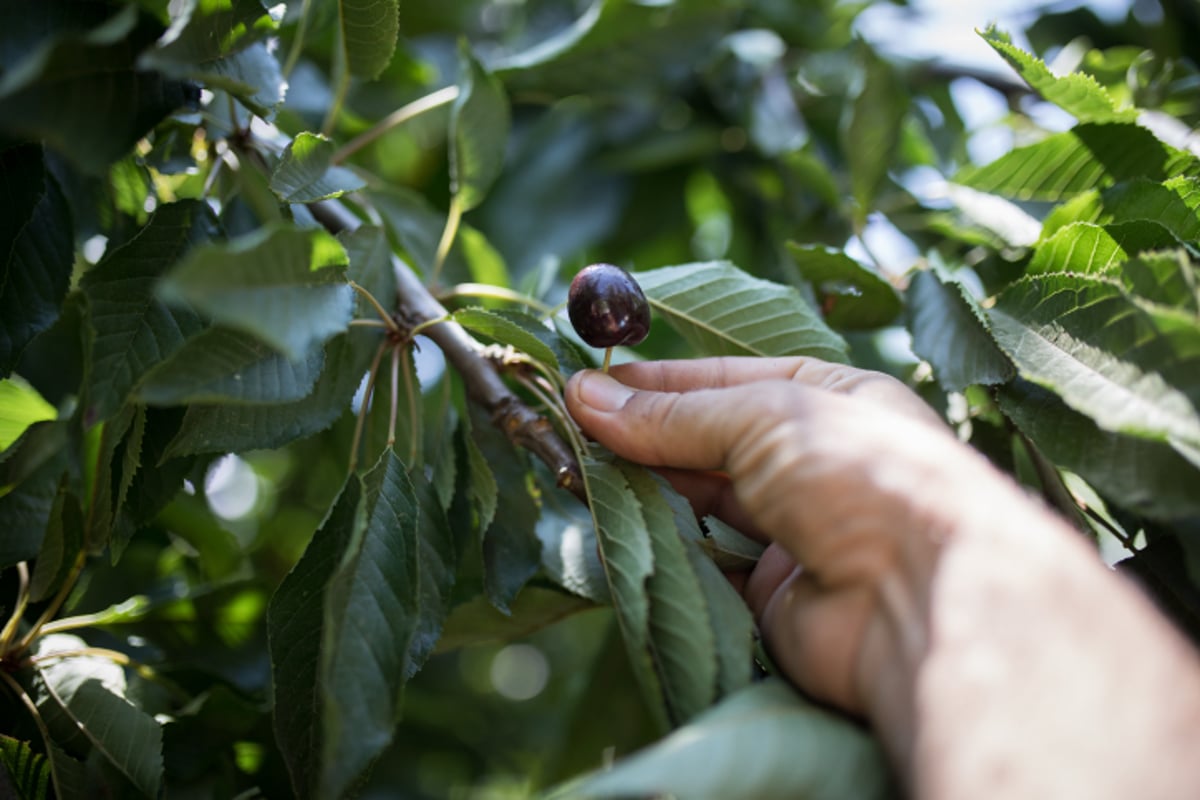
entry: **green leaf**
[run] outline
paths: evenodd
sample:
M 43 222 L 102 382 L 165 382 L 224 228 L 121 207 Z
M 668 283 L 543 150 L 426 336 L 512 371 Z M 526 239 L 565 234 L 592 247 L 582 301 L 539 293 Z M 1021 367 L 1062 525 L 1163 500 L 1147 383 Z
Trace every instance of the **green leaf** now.
M 702 547 L 719 568 L 729 570 L 748 570 L 754 568 L 765 549 L 765 545 L 746 536 L 714 516 L 710 515 L 704 518 L 703 523 L 707 535 L 702 541 Z
M 256 336 L 295 361 L 303 359 L 312 347 L 345 330 L 352 315 L 352 291 L 343 278 L 348 256 L 339 242 L 323 230 L 288 227 L 267 227 L 228 242 L 198 247 L 165 277 L 158 287 L 158 296 L 176 306 L 192 306 L 219 323 Z
M 893 321 L 902 309 L 902 300 L 893 286 L 877 272 L 859 263 L 841 251 L 814 245 L 801 245 L 789 241 L 788 250 L 805 280 L 809 281 L 827 306 L 825 322 L 835 328 L 856 330 L 882 327 Z
M 7 13 L 33 16 L 23 24 L 0 17 L 0 24 L 16 24 L 19 29 L 54 31 L 0 76 L 0 133 L 20 139 L 40 140 L 91 173 L 98 173 L 125 154 L 163 118 L 180 107 L 198 100 L 193 88 L 155 72 L 138 68 L 137 54 L 158 36 L 158 25 L 127 5 L 103 23 L 96 15 L 109 11 L 105 6 L 89 9 L 86 2 L 67 3 L 71 13 L 97 23 L 91 31 L 64 28 L 55 3 L 7 4 Z
M 255 449 L 276 447 L 326 429 L 346 410 L 369 365 L 380 338 L 379 333 L 363 329 L 354 329 L 330 340 L 325 346 L 324 368 L 311 393 L 302 399 L 288 403 L 264 405 L 189 405 L 177 434 L 168 447 L 166 457 L 172 457 L 200 453 L 240 452 Z
M 365 289 L 387 309 L 392 303 L 397 291 L 397 285 L 393 262 L 393 255 L 384 230 L 378 226 L 363 225 L 351 231 L 347 231 L 339 235 L 339 240 L 346 250 L 349 261 L 348 278 Z M 378 319 L 378 313 L 368 301 L 356 293 L 355 298 L 356 307 L 355 316 L 361 318 Z
M 161 206 L 131 241 L 113 251 L 83 277 L 81 286 L 88 301 L 91 335 L 88 395 L 93 419 L 104 419 L 118 410 L 144 373 L 176 352 L 187 339 L 202 330 L 202 322 L 193 309 L 187 307 L 169 308 L 154 297 L 154 288 L 161 274 L 192 247 L 215 233 L 215 222 L 204 203 L 184 201 Z
M 1069 406 L 1091 417 L 1102 429 L 1163 441 L 1175 439 L 1194 445 L 1200 441 L 1200 416 L 1195 405 L 1200 397 L 1200 321 L 1132 299 L 1115 281 L 1093 276 L 1051 274 L 1021 279 L 1000 294 L 989 316 L 996 341 L 1016 365 L 1023 378 L 1057 392 Z
M 612 464 L 588 456 L 582 465 L 598 543 L 613 603 L 634 674 L 652 715 L 661 728 L 667 729 L 669 714 L 663 703 L 662 690 L 649 655 L 650 599 L 645 585 L 655 568 L 652 542 L 640 506 L 620 470 Z
M 1131 108 L 1119 109 L 1113 98 L 1092 76 L 1082 73 L 1074 73 L 1061 77 L 1053 74 L 1043 61 L 1014 46 L 1009 35 L 992 26 L 980 34 L 1017 72 L 1040 95 L 1069 113 L 1081 122 L 1132 122 L 1136 119 L 1137 111 Z
M 809 704 L 780 679 L 771 679 L 742 690 L 656 744 L 606 769 L 559 788 L 549 798 L 585 798 L 671 796 L 698 798 L 753 797 L 759 800 L 868 798 L 883 798 L 895 795 L 888 769 L 879 747 L 860 728 L 843 717 Z
M 85 521 L 78 499 L 68 491 L 67 481 L 63 480 L 60 484 L 51 509 L 42 544 L 35 563 L 30 585 L 30 601 L 41 602 L 52 596 L 66 579 L 74 564 L 76 557 L 82 552 L 85 545 Z
M 1129 292 L 1148 301 L 1167 307 L 1172 307 L 1195 314 L 1200 313 L 1200 272 L 1185 251 L 1169 251 L 1157 253 L 1145 253 L 1125 263 L 1116 275 Z
M 1051 135 L 1040 142 L 1015 149 L 986 166 L 966 168 L 954 180 L 975 189 L 1023 200 L 1041 200 L 1060 201 L 1092 189 L 1109 187 L 1119 182 L 1142 178 L 1160 182 L 1177 177 L 1194 177 L 1200 174 L 1200 162 L 1194 156 L 1161 143 L 1152 133 L 1132 123 L 1079 124 L 1070 131 Z
M 345 193 L 363 188 L 366 184 L 351 170 L 333 165 L 334 144 L 324 136 L 303 131 L 288 144 L 279 163 L 271 176 L 270 187 L 281 200 L 288 203 L 308 203 L 320 200 L 339 197 Z
M 395 50 L 399 31 L 398 0 L 339 0 L 340 42 L 351 75 L 367 79 L 373 79 L 379 76 L 391 61 Z
M 415 490 L 420 512 L 418 519 L 418 577 L 419 611 L 404 668 L 405 679 L 411 678 L 423 665 L 435 647 L 450 609 L 458 557 L 454 547 L 454 539 L 435 491 L 419 472 L 409 472 Z
M 0 453 L 0 529 L 6 533 L 0 537 L 0 569 L 5 569 L 19 562 L 35 558 L 42 546 L 44 533 L 50 520 L 62 476 L 69 470 L 68 421 L 47 421 L 34 424 L 8 449 Z
M 1056 395 L 1045 389 L 1025 381 L 1019 380 L 998 389 L 997 400 L 1000 408 L 1049 460 L 1079 475 L 1111 501 L 1130 511 L 1149 518 L 1161 520 L 1185 519 L 1200 514 L 1200 495 L 1195 490 L 1200 481 L 1200 470 L 1167 444 L 1103 430 L 1092 419 L 1070 408 Z
M 847 361 L 847 343 L 826 325 L 795 289 L 752 277 L 728 262 L 716 261 L 661 268 L 634 275 L 652 306 L 700 353 L 707 355 L 745 355 L 768 356 L 806 355 L 837 362 Z
M 0 378 L 9 375 L 32 338 L 50 327 L 58 317 L 60 307 L 66 295 L 74 260 L 71 246 L 72 226 L 67 201 L 58 183 L 46 168 L 41 146 L 28 144 L 0 150 L 0 184 L 6 188 L 0 198 L 0 355 Z
M 586 507 L 566 500 L 555 494 L 544 495 L 544 504 L 537 526 L 537 534 L 542 543 L 542 569 L 555 584 L 577 595 L 605 605 L 612 604 L 604 567 L 600 559 L 596 533 Z
M 705 710 L 716 697 L 718 664 L 713 631 L 699 581 L 687 556 L 685 544 L 676 528 L 673 510 L 660 493 L 659 484 L 644 467 L 622 462 L 619 469 L 640 507 L 650 537 L 654 568 L 646 582 L 646 591 L 649 601 L 649 637 L 651 652 L 672 721 L 676 725 L 683 723 Z
M 0 769 L 4 774 L 0 776 L 0 789 L 6 788 L 16 792 L 15 800 L 47 800 L 51 778 L 51 769 L 49 760 L 43 755 L 34 751 L 27 742 L 0 734 Z
M 435 651 L 439 653 L 482 644 L 520 639 L 578 613 L 596 608 L 595 604 L 584 598 L 559 590 L 530 585 L 522 589 L 510 605 L 508 613 L 503 613 L 481 596 L 456 607 L 447 618 L 444 630 Z
M 160 726 L 152 717 L 132 705 L 126 696 L 126 682 L 123 668 L 106 659 L 89 656 L 78 656 L 48 661 L 38 669 L 38 708 L 50 706 L 65 713 L 94 748 L 126 776 L 139 791 L 150 797 L 157 796 L 162 780 L 162 734 Z M 86 647 L 86 643 L 77 637 L 58 634 L 39 639 L 36 651 L 40 659 L 55 651 L 76 650 Z
M 554 370 L 559 370 L 559 362 L 554 352 L 540 339 L 524 327 L 506 316 L 478 307 L 470 307 L 454 311 L 453 319 L 465 328 L 474 333 L 479 334 L 503 344 L 511 346 Z
M 363 479 L 362 499 L 349 538 L 325 590 L 320 670 L 323 742 L 317 797 L 340 797 L 355 784 L 390 743 L 399 718 L 407 652 L 418 618 L 418 520 L 420 513 L 416 494 L 402 464 L 390 450 Z
M 1119 183 L 1101 192 L 1093 191 L 1085 193 L 1058 207 L 1046 217 L 1042 238 L 1048 238 L 1062 228 L 1074 222 L 1086 222 L 1101 225 L 1142 220 L 1153 221 L 1164 227 L 1182 242 L 1194 242 L 1200 239 L 1200 180 L 1178 176 L 1162 183 L 1139 179 Z
M 275 32 L 278 26 L 259 0 L 187 0 L 172 16 L 172 23 L 153 49 L 142 55 L 141 64 L 146 67 L 200 64 L 230 55 Z
M 29 426 L 37 422 L 57 419 L 57 410 L 44 400 L 38 392 L 25 381 L 18 377 L 0 381 L 0 451 L 5 450 L 14 443 Z
M 215 327 L 206 330 L 189 340 L 169 359 L 148 372 L 137 387 L 136 396 L 142 402 L 152 405 L 181 405 L 195 403 L 238 403 L 275 404 L 301 400 L 311 392 L 324 366 L 325 350 L 316 344 L 299 360 L 293 361 L 247 333 Z
M 464 43 L 460 48 L 460 74 L 459 93 L 452 107 L 449 128 L 450 145 L 449 154 L 450 186 L 461 211 L 468 211 L 481 203 L 503 168 L 506 145 L 511 122 L 508 101 L 502 83 L 479 64 Z
M 224 90 L 236 98 L 253 113 L 269 121 L 274 118 L 276 110 L 284 100 L 287 84 L 277 59 L 266 43 L 257 43 L 230 56 L 213 61 L 186 72 L 189 77 L 215 90 Z
M 841 136 L 841 145 L 849 160 L 850 184 L 856 205 L 855 216 L 861 225 L 875 206 L 875 200 L 885 180 L 901 135 L 902 125 L 909 108 L 908 93 L 892 65 L 869 51 L 864 54 L 864 70 Z
M 446 219 L 445 212 L 435 209 L 424 196 L 402 187 L 393 186 L 384 191 L 371 191 L 369 195 L 372 203 L 379 212 L 385 226 L 412 263 L 424 274 L 431 273 Z M 464 223 L 460 227 L 446 259 L 442 273 L 447 284 L 469 281 L 494 283 L 498 285 L 508 285 L 508 279 L 498 280 L 504 271 L 495 266 L 501 262 L 497 252 L 478 230 Z
M 1084 222 L 1079 222 L 1067 225 L 1039 244 L 1027 268 L 1029 274 L 1060 272 L 1087 274 L 1102 274 L 1117 271 L 1130 256 L 1148 250 L 1176 248 L 1180 243 L 1167 228 L 1152 220 L 1135 220 L 1102 226 Z
M 924 270 L 913 274 L 906 296 L 909 327 L 912 333 L 914 353 L 929 362 L 940 385 L 950 391 L 960 391 L 973 384 L 989 385 L 1006 382 L 1014 373 L 1014 367 L 996 345 L 985 317 L 960 283 L 944 280 L 933 270 Z

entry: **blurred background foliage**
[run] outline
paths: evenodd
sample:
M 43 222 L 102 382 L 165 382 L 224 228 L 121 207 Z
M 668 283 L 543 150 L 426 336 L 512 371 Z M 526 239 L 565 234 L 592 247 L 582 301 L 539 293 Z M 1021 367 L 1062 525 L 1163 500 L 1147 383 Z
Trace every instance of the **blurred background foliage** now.
M 509 284 L 553 306 L 563 300 L 570 277 L 586 263 L 605 260 L 634 270 L 727 257 L 746 271 L 811 292 L 785 242 L 844 249 L 895 279 L 922 259 L 971 264 L 985 284 L 1014 274 L 1003 240 L 946 200 L 946 178 L 1072 121 L 1031 93 L 973 31 L 997 17 L 1018 41 L 1062 70 L 1087 69 L 1120 97 L 1168 111 L 1192 128 L 1200 121 L 1200 12 L 1192 0 L 960 3 L 829 0 L 403 0 L 398 51 L 377 80 L 353 80 L 339 114 L 328 115 L 338 92 L 331 75 L 337 4 L 313 0 L 301 41 L 302 2 L 286 5 L 273 53 L 288 82 L 285 96 L 270 124 L 255 123 L 263 138 L 325 128 L 335 143 L 346 143 L 398 108 L 457 82 L 461 40 L 506 83 L 514 115 L 503 174 L 483 203 L 465 214 L 465 229 L 447 264 L 444 281 Z M 187 473 L 188 485 L 133 538 L 116 566 L 88 571 L 70 603 L 72 614 L 98 612 L 137 594 L 145 605 L 134 620 L 113 619 L 89 641 L 129 649 L 145 662 L 168 664 L 169 679 L 198 698 L 164 730 L 171 797 L 231 797 L 256 787 L 267 797 L 288 796 L 288 778 L 271 736 L 264 615 L 269 597 L 302 551 L 341 486 L 353 418 L 348 412 L 330 430 L 276 450 L 205 460 Z M 402 725 L 363 793 L 364 797 L 519 798 L 648 743 L 656 732 L 636 692 L 610 609 L 591 609 L 525 637 L 456 647 L 448 641 L 406 688 Z M 79 248 L 85 258 L 130 236 L 158 201 L 200 195 L 210 173 L 194 165 L 221 152 L 220 134 L 234 135 L 247 114 L 223 98 L 204 97 L 208 142 L 193 142 L 189 117 L 160 127 L 151 148 L 117 162 L 101 177 L 59 165 L 58 175 L 73 197 L 102 197 L 98 205 L 73 204 Z M 424 272 L 430 269 L 450 198 L 447 147 L 448 105 L 396 127 L 350 157 L 394 246 Z M 849 334 L 855 364 L 880 368 L 913 382 L 944 409 L 947 397 L 918 367 L 901 327 Z M 231 234 L 256 226 L 254 198 L 264 193 L 251 171 L 223 171 L 210 189 L 229 200 L 222 217 Z M 569 39 L 583 17 L 600 11 L 620 20 L 563 62 L 532 70 L 518 69 L 530 52 Z M 40 357 L 51 344 L 38 340 L 17 369 L 54 404 L 72 385 L 53 374 L 72 367 Z M 669 357 L 687 352 L 675 336 L 654 335 L 629 358 Z M 427 346 L 417 361 L 423 385 L 436 388 L 441 363 Z M 23 717 L 9 695 L 0 695 L 0 720 Z M 141 5 L 163 18 L 166 0 L 142 0 Z M 36 730 L 8 730 L 17 738 L 36 739 Z M 6 574 L 0 595 L 11 596 L 13 576 Z M 256 75 L 270 91 L 270 67 Z M 484 613 L 468 603 L 457 614 Z

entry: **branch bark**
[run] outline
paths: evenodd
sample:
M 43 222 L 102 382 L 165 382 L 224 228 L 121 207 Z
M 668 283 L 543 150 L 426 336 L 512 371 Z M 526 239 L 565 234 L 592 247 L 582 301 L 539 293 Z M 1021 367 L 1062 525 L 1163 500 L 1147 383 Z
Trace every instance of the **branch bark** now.
M 450 364 L 462 377 L 468 398 L 486 410 L 492 422 L 514 444 L 531 452 L 551 469 L 558 484 L 586 502 L 586 496 L 580 468 L 572 450 L 560 437 L 550 421 L 530 408 L 502 379 L 493 362 L 484 355 L 484 346 L 457 323 L 443 320 L 422 331 L 440 348 Z M 449 313 L 432 295 L 408 265 L 393 254 L 392 262 L 397 282 L 397 309 L 406 323 L 417 324 L 441 319 Z M 332 201 L 321 201 L 308 205 L 314 216 L 331 233 L 358 228 L 360 221 L 339 203 Z

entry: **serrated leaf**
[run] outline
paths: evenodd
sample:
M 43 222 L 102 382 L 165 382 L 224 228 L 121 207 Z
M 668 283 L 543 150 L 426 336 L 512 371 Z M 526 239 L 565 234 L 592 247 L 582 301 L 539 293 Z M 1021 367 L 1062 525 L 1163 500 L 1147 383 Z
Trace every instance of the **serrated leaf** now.
M 340 42 L 350 74 L 360 78 L 373 79 L 379 76 L 392 60 L 399 32 L 398 0 L 339 0 Z
M 363 480 L 362 498 L 353 529 L 326 588 L 320 671 L 323 739 L 321 753 L 322 768 L 317 797 L 340 797 L 360 778 L 391 741 L 399 717 L 406 658 L 419 613 L 418 580 L 418 522 L 420 511 L 415 491 L 400 460 L 389 450 Z
M 753 797 L 762 800 L 782 800 L 800 797 L 815 800 L 888 798 L 894 794 L 890 773 L 880 748 L 864 731 L 843 717 L 809 704 L 780 679 L 770 679 L 740 691 L 663 740 L 601 772 L 579 779 L 550 793 L 549 799 L 670 796 L 701 798 Z
M 300 360 L 293 361 L 247 333 L 215 327 L 206 330 L 189 340 L 169 359 L 148 372 L 137 387 L 136 396 L 142 402 L 152 405 L 180 405 L 196 403 L 223 403 L 276 404 L 301 400 L 311 392 L 324 366 L 325 348 L 314 344 Z
M 250 111 L 268 121 L 273 119 L 277 109 L 284 100 L 287 84 L 276 56 L 265 43 L 257 43 L 237 53 L 205 64 L 188 72 L 189 77 L 215 90 L 224 90 L 236 98 Z
M 701 354 L 774 356 L 805 355 L 842 363 L 847 360 L 847 343 L 826 325 L 795 289 L 752 277 L 728 262 L 716 261 L 681 265 L 636 273 L 635 277 L 653 307 Z
M 1015 364 L 1023 378 L 1058 393 L 1069 406 L 1091 417 L 1102 429 L 1163 441 L 1176 438 L 1185 443 L 1200 443 L 1200 415 L 1195 406 L 1200 390 L 1200 323 L 1135 301 L 1116 282 L 1095 276 L 1051 274 L 1021 279 L 1000 294 L 989 316 L 996 341 Z
M 447 619 L 435 652 L 441 653 L 486 643 L 520 639 L 578 613 L 596 608 L 594 603 L 580 596 L 559 590 L 530 585 L 522 589 L 511 604 L 507 614 L 501 612 L 483 597 L 456 606 Z
M 132 705 L 125 695 L 125 681 L 123 668 L 106 659 L 88 656 L 52 659 L 37 670 L 40 680 L 38 706 L 52 705 L 65 713 L 98 752 L 118 769 L 146 796 L 157 796 L 162 779 L 162 735 L 160 726 L 152 717 Z M 43 659 L 52 652 L 85 648 L 87 644 L 77 637 L 54 635 L 39 639 L 36 654 Z
M 449 163 L 451 192 L 462 211 L 467 211 L 479 205 L 503 168 L 505 151 L 511 119 L 507 96 L 500 81 L 484 69 L 464 44 L 460 49 L 460 74 L 459 93 L 451 109 Z
M 0 734 L 0 789 L 8 789 L 16 792 L 15 800 L 47 800 L 51 779 L 51 767 L 49 759 L 44 755 L 33 750 L 28 742 Z
M 1078 474 L 1111 501 L 1128 510 L 1143 516 L 1164 521 L 1193 517 L 1200 513 L 1200 495 L 1195 490 L 1200 481 L 1200 470 L 1167 444 L 1103 430 L 1092 419 L 1070 408 L 1052 392 L 1025 381 L 1019 380 L 999 388 L 997 395 L 999 407 L 1051 462 Z
M 265 227 L 232 241 L 196 248 L 162 280 L 157 289 L 158 296 L 177 306 L 185 305 L 196 308 L 221 324 L 254 335 L 296 361 L 304 358 L 310 348 L 345 330 L 352 315 L 352 291 L 343 279 L 348 257 L 339 242 L 323 230 L 288 227 Z
M 78 555 L 84 550 L 85 523 L 78 499 L 69 492 L 66 479 L 60 484 L 51 509 L 42 544 L 37 556 L 30 585 L 30 599 L 34 602 L 40 602 L 49 598 L 61 585 L 71 570 Z
M 1116 275 L 1128 291 L 1137 296 L 1159 305 L 1175 308 L 1195 314 L 1200 313 L 1200 271 L 1186 252 L 1177 250 L 1157 253 L 1144 253 L 1122 265 L 1120 272 Z
M 1103 226 L 1082 222 L 1067 225 L 1039 244 L 1027 268 L 1027 274 L 1066 272 L 1085 274 L 1102 274 L 1117 271 L 1130 256 L 1148 250 L 1176 248 L 1181 244 L 1167 228 L 1152 220 L 1136 220 Z
M 947 390 L 960 391 L 973 384 L 988 385 L 1002 383 L 1012 377 L 1015 369 L 998 347 L 989 330 L 987 322 L 973 300 L 957 282 L 944 282 L 932 269 L 914 273 L 906 296 L 909 325 L 913 338 L 913 351 L 930 364 L 937 380 Z
M 645 584 L 655 568 L 652 544 L 640 506 L 620 470 L 610 463 L 588 456 L 582 464 L 597 539 L 613 603 L 634 674 L 653 717 L 662 729 L 667 727 L 669 715 L 663 703 L 662 689 L 649 656 L 650 601 Z
M 303 131 L 287 145 L 280 161 L 271 176 L 270 187 L 281 200 L 288 203 L 308 203 L 320 200 L 339 197 L 345 193 L 363 188 L 366 184 L 351 170 L 333 165 L 332 160 L 335 149 L 333 142 L 323 136 Z
M 1119 183 L 1101 192 L 1097 191 L 1087 192 L 1058 207 L 1048 215 L 1044 225 L 1043 238 L 1049 237 L 1065 226 L 1075 222 L 1086 222 L 1100 225 L 1141 220 L 1153 221 L 1164 227 L 1182 242 L 1194 242 L 1200 239 L 1200 180 L 1180 176 L 1161 183 L 1140 179 Z
M 601 604 L 611 605 L 612 601 L 599 551 L 595 530 L 586 508 L 579 506 L 565 507 L 562 499 L 552 495 L 547 497 L 537 524 L 536 532 L 542 544 L 542 568 L 551 580 L 568 591 Z
M 397 284 L 393 264 L 393 255 L 385 233 L 381 227 L 370 225 L 363 225 L 351 231 L 347 231 L 339 235 L 339 240 L 346 250 L 349 261 L 348 278 L 364 288 L 386 308 L 391 306 L 396 296 Z M 356 316 L 377 319 L 377 312 L 366 299 L 356 295 Z
M 676 725 L 682 724 L 707 708 L 716 697 L 718 664 L 715 638 L 699 581 L 687 556 L 685 544 L 676 529 L 673 510 L 660 493 L 659 485 L 645 468 L 622 461 L 619 468 L 638 503 L 650 537 L 654 568 L 645 583 L 649 604 L 649 637 L 651 652 L 672 721 Z
M 824 316 L 826 323 L 836 328 L 853 330 L 877 328 L 892 322 L 902 309 L 902 300 L 893 286 L 878 273 L 856 261 L 841 251 L 814 245 L 804 245 L 788 242 L 788 250 L 805 280 L 809 281 L 828 306 Z
M 171 25 L 151 50 L 141 56 L 141 64 L 147 67 L 162 67 L 166 65 L 193 65 L 215 60 L 229 55 L 275 32 L 278 26 L 259 0 L 187 0 L 172 16 Z
M 19 562 L 33 559 L 42 547 L 44 533 L 50 518 L 62 476 L 70 467 L 67 421 L 45 421 L 30 426 L 16 443 L 0 454 L 0 530 L 7 532 L 0 539 L 0 569 L 5 569 Z
M 1160 182 L 1177 177 L 1194 177 L 1200 174 L 1200 162 L 1194 156 L 1164 144 L 1148 131 L 1132 123 L 1079 124 L 1070 131 L 1051 135 L 1037 143 L 1017 148 L 985 166 L 966 168 L 954 180 L 975 189 L 1021 200 L 1061 201 L 1092 189 L 1105 188 L 1119 182 L 1142 178 Z
M 1130 108 L 1120 109 L 1111 95 L 1091 76 L 1083 73 L 1074 73 L 1064 76 L 1054 75 L 1043 61 L 1025 52 L 1012 44 L 1011 37 L 993 26 L 980 34 L 984 40 L 1004 58 L 1031 87 L 1046 100 L 1058 106 L 1082 122 L 1132 122 L 1136 118 L 1137 110 Z
M 325 429 L 346 410 L 369 365 L 379 340 L 379 334 L 365 329 L 353 329 L 349 333 L 336 336 L 325 345 L 325 366 L 311 393 L 299 400 L 290 403 L 258 405 L 189 405 L 177 434 L 167 447 L 166 458 L 199 453 L 243 452 L 247 450 L 276 447 Z
M 66 295 L 74 261 L 71 245 L 72 227 L 67 201 L 57 181 L 46 168 L 41 146 L 29 144 L 0 149 L 0 184 L 6 188 L 0 198 L 0 377 L 8 376 L 33 337 L 50 327 L 58 317 L 60 307 Z
M 215 222 L 204 203 L 187 201 L 161 206 L 131 241 L 111 253 L 85 275 L 80 285 L 87 298 L 91 333 L 88 397 L 93 419 L 104 419 L 118 410 L 143 374 L 176 352 L 186 340 L 200 331 L 204 325 L 194 310 L 185 306 L 169 308 L 155 297 L 154 288 L 160 276 L 191 248 L 215 233 Z
M 863 71 L 841 138 L 841 145 L 849 160 L 850 184 L 856 205 L 855 216 L 862 223 L 875 206 L 875 200 L 885 180 L 900 138 L 903 122 L 909 107 L 907 88 L 891 64 L 868 51 L 864 55 Z
M 419 611 L 404 668 L 405 679 L 411 678 L 424 664 L 436 645 L 451 607 L 451 594 L 454 584 L 458 558 L 454 545 L 454 539 L 437 496 L 432 487 L 419 472 L 409 472 L 420 510 L 418 521 L 418 577 Z
M 539 362 L 555 370 L 559 370 L 559 362 L 554 352 L 540 339 L 526 328 L 506 316 L 478 307 L 470 307 L 454 311 L 453 319 L 468 330 L 519 350 Z

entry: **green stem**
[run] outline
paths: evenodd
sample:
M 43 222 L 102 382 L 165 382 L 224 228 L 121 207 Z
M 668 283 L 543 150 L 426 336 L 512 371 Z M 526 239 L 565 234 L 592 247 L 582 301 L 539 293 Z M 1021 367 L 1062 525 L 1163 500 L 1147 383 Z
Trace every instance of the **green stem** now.
M 17 564 L 19 583 L 17 598 L 13 612 L 0 633 L 0 654 L 6 653 L 9 644 L 15 636 L 29 600 L 29 573 L 27 563 L 23 561 Z
M 603 373 L 607 374 L 610 368 L 613 349 L 612 347 L 607 347 L 605 352 L 602 369 Z
M 409 465 L 412 466 L 416 464 L 418 456 L 418 422 L 419 418 L 418 399 L 418 394 L 414 386 L 412 374 L 412 356 L 410 348 L 405 348 L 403 354 L 403 362 L 402 366 L 405 383 L 405 388 L 408 396 L 410 435 Z
M 346 63 L 346 56 L 341 45 L 337 45 L 334 51 L 334 78 L 336 85 L 333 100 L 328 110 L 321 129 L 322 134 L 328 137 L 332 135 L 333 130 L 339 117 L 347 95 L 351 78 Z
M 86 552 L 80 550 L 68 576 L 52 600 L 37 621 L 15 646 L 17 651 L 24 651 L 41 632 L 44 626 L 50 622 L 62 607 L 82 572 L 86 561 Z
M 445 227 L 437 248 L 435 260 L 429 281 L 429 285 L 436 285 L 443 266 L 456 237 L 463 213 L 459 194 L 455 194 L 451 199 Z
M 365 420 L 369 407 L 383 354 L 388 346 L 388 340 L 384 338 L 376 352 L 370 367 L 368 382 L 364 392 L 356 422 L 354 433 L 352 438 L 348 468 L 348 474 L 354 474 L 358 461 L 358 452 L 361 440 Z
M 348 283 L 352 289 L 365 299 L 373 306 L 381 320 L 388 329 L 397 334 L 401 333 L 400 329 L 398 325 L 389 313 L 375 297 L 365 288 L 358 284 L 351 279 Z
M 538 311 L 547 317 L 552 316 L 556 309 L 532 297 L 504 287 L 468 282 L 455 285 L 447 291 L 437 295 L 440 301 L 462 297 L 473 297 L 502 300 L 522 304 Z
M 389 423 L 387 441 L 387 449 L 392 449 L 396 440 L 396 426 L 398 414 L 398 375 L 400 367 L 400 354 L 401 348 L 397 346 L 392 348 L 391 358 Z
M 285 78 L 291 74 L 302 52 L 311 10 L 311 0 L 303 0 L 296 32 L 292 45 L 282 71 Z
M 458 86 L 450 86 L 434 92 L 399 108 L 337 150 L 332 157 L 332 163 L 339 164 L 389 131 L 407 122 L 416 117 L 454 101 L 459 95 Z

